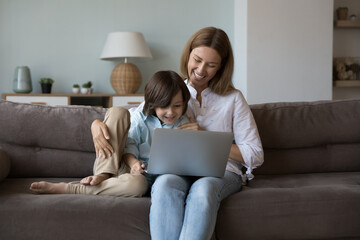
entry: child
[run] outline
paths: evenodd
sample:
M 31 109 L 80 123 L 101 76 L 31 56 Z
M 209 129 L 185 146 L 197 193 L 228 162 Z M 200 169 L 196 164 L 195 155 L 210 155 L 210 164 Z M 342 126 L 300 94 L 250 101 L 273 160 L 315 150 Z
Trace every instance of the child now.
M 35 182 L 31 184 L 30 190 L 36 193 L 71 194 L 98 194 L 128 197 L 136 197 L 141 196 L 146 193 L 148 186 L 147 181 L 154 181 L 152 176 L 144 177 L 144 170 L 148 162 L 152 137 L 155 128 L 175 128 L 189 121 L 185 115 L 187 108 L 187 103 L 190 97 L 189 90 L 181 77 L 176 73 L 172 71 L 161 71 L 154 74 L 145 87 L 145 103 L 142 111 L 136 111 L 131 117 L 131 128 L 128 120 L 129 114 L 127 110 L 120 108 L 112 108 L 107 112 L 104 122 L 107 124 L 117 124 L 117 134 L 113 134 L 110 139 L 122 143 L 119 147 L 114 146 L 114 154 L 108 158 L 97 157 L 94 164 L 94 176 L 90 176 L 85 178 L 79 182 L 63 183 Z M 107 118 L 108 114 L 117 115 L 118 123 L 108 122 Z M 122 162 L 126 164 L 120 164 L 119 156 L 122 156 Z

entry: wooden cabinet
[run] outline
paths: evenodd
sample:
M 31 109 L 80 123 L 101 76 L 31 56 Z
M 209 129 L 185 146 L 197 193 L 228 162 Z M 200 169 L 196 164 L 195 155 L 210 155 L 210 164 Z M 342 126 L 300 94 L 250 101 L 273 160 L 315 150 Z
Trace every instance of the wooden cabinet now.
M 38 104 L 45 105 L 49 105 L 53 106 L 60 105 L 69 105 L 68 97 L 66 96 L 48 96 L 24 94 L 3 94 L 3 99 L 10 101 L 24 103 Z
M 112 106 L 119 106 L 130 105 L 139 104 L 144 101 L 144 96 L 142 95 L 136 95 L 132 96 L 113 96 L 112 99 Z
M 61 105 L 83 105 L 100 107 L 104 107 L 106 108 L 114 106 L 121 106 L 138 104 L 145 100 L 142 94 L 117 95 L 111 94 L 20 94 L 10 93 L 8 94 L 3 94 L 2 98 L 6 100 L 11 101 L 25 103 L 37 104 L 54 106 Z

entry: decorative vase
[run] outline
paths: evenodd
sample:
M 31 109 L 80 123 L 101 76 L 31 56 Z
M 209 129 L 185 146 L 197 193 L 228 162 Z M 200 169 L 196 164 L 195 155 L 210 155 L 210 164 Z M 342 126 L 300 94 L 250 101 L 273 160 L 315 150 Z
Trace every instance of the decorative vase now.
M 42 93 L 51 93 L 52 84 L 47 83 L 43 84 L 45 83 L 41 84 Z
M 17 68 L 16 66 L 13 82 L 13 91 L 17 93 L 30 93 L 32 90 L 32 85 L 30 71 L 29 67 L 25 66 L 18 66 Z

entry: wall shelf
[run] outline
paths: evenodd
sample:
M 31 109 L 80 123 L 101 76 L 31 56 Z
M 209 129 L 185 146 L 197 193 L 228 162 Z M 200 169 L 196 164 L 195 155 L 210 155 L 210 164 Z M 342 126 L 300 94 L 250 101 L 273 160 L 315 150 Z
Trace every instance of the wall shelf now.
M 338 81 L 334 81 L 334 87 L 360 87 L 360 80 L 336 80 Z
M 333 68 L 331 69 L 333 73 L 333 78 L 329 80 L 332 85 L 332 99 L 335 100 L 359 98 L 360 96 L 360 85 L 359 74 L 356 66 L 350 67 L 351 63 L 348 60 L 352 60 L 355 64 L 360 64 L 360 47 L 359 43 L 360 37 L 360 18 L 354 19 L 352 15 L 355 15 L 359 17 L 360 1 L 358 0 L 334 0 L 333 15 Z M 356 73 L 354 74 L 346 76 L 341 74 L 339 75 L 335 65 L 337 61 L 344 62 L 346 71 L 351 70 Z M 348 8 L 348 13 L 341 16 L 344 20 L 339 20 L 340 16 L 336 10 L 343 7 Z M 345 80 L 341 80 L 338 78 L 349 78 Z M 345 58 L 348 58 L 346 61 Z
M 335 22 L 334 26 L 340 28 L 360 28 L 360 21 L 356 20 L 339 20 L 335 21 Z

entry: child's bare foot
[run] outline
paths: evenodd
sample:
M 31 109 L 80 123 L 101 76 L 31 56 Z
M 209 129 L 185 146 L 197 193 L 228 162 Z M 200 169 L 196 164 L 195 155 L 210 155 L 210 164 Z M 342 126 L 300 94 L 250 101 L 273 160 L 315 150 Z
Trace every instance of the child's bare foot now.
M 45 194 L 45 193 L 54 194 L 62 194 L 66 193 L 66 183 L 53 183 L 42 181 L 40 182 L 35 182 L 31 184 L 30 189 L 32 191 L 36 193 Z
M 80 183 L 86 185 L 97 185 L 101 183 L 103 181 L 109 178 L 110 178 L 110 174 L 104 173 L 96 175 L 92 176 L 90 176 L 86 177 L 81 180 Z

